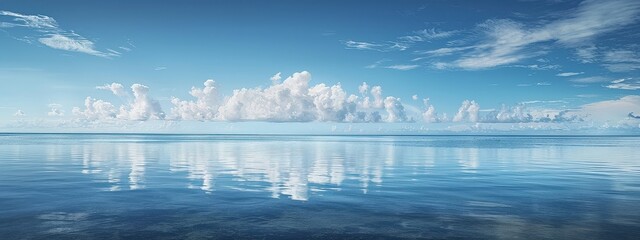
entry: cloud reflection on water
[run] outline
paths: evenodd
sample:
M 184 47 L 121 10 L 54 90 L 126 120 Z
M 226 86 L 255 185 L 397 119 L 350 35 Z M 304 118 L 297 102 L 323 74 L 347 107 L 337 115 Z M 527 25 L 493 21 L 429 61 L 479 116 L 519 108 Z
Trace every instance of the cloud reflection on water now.
M 160 164 L 151 164 L 155 167 L 162 167 L 165 163 L 174 178 L 186 172 L 184 179 L 189 182 L 184 187 L 211 192 L 219 188 L 227 188 L 250 191 L 260 183 L 267 183 L 266 187 L 257 190 L 269 192 L 271 197 L 276 198 L 285 195 L 294 200 L 308 200 L 310 191 L 339 190 L 345 179 L 358 181 L 362 192 L 366 194 L 371 185 L 382 185 L 385 169 L 394 167 L 395 163 L 405 152 L 397 152 L 392 142 L 381 142 L 377 144 L 360 144 L 356 142 L 284 141 L 194 141 L 192 142 L 172 142 L 155 144 L 132 142 L 96 142 L 71 147 L 72 156 L 81 156 L 82 173 L 93 175 L 109 184 L 108 190 L 115 191 L 122 190 L 126 187 L 131 190 L 142 189 L 149 184 L 145 175 L 150 162 L 160 161 Z M 425 161 L 426 166 L 433 165 L 434 156 L 428 156 L 429 152 L 420 152 L 420 158 Z M 231 179 L 224 185 L 216 186 L 217 178 Z M 158 156 L 168 156 L 167 160 Z M 247 184 L 247 182 L 259 182 L 255 184 Z

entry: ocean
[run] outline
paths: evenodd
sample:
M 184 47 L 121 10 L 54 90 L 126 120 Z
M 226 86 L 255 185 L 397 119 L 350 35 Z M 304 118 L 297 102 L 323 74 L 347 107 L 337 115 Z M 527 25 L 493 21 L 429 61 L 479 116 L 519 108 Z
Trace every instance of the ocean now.
M 640 239 L 640 137 L 618 136 L 322 136 L 274 135 L 43 134 L 0 134 L 0 239 Z

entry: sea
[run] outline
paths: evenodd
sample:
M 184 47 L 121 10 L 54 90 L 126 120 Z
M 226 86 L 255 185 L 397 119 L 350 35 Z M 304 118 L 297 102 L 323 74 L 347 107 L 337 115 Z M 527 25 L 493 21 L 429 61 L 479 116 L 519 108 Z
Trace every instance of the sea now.
M 0 134 L 0 239 L 363 239 L 640 239 L 640 137 L 632 136 L 372 136 L 239 135 L 119 134 L 7 134 Z

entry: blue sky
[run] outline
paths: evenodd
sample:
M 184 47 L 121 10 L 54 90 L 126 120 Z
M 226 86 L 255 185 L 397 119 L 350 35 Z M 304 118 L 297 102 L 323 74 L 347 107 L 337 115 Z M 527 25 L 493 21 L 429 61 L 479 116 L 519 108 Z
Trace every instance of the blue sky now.
M 107 131 L 212 132 L 310 132 L 386 132 L 419 133 L 456 132 L 522 132 L 569 131 L 573 133 L 638 132 L 640 127 L 640 73 L 640 2 L 629 0 L 605 1 L 374 1 L 213 1 L 169 1 L 159 4 L 153 1 L 112 1 L 104 2 L 64 1 L 47 5 L 36 1 L 3 1 L 0 5 L 0 110 L 0 129 L 4 131 Z

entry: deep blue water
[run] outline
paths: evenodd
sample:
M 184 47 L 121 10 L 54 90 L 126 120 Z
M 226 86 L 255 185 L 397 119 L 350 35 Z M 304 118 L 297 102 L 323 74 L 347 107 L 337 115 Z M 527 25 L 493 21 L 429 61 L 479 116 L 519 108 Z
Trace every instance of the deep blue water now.
M 78 134 L 1 134 L 0 139 L 0 239 L 416 239 L 640 239 L 640 137 L 411 136 L 280 136 L 216 135 L 100 135 Z

